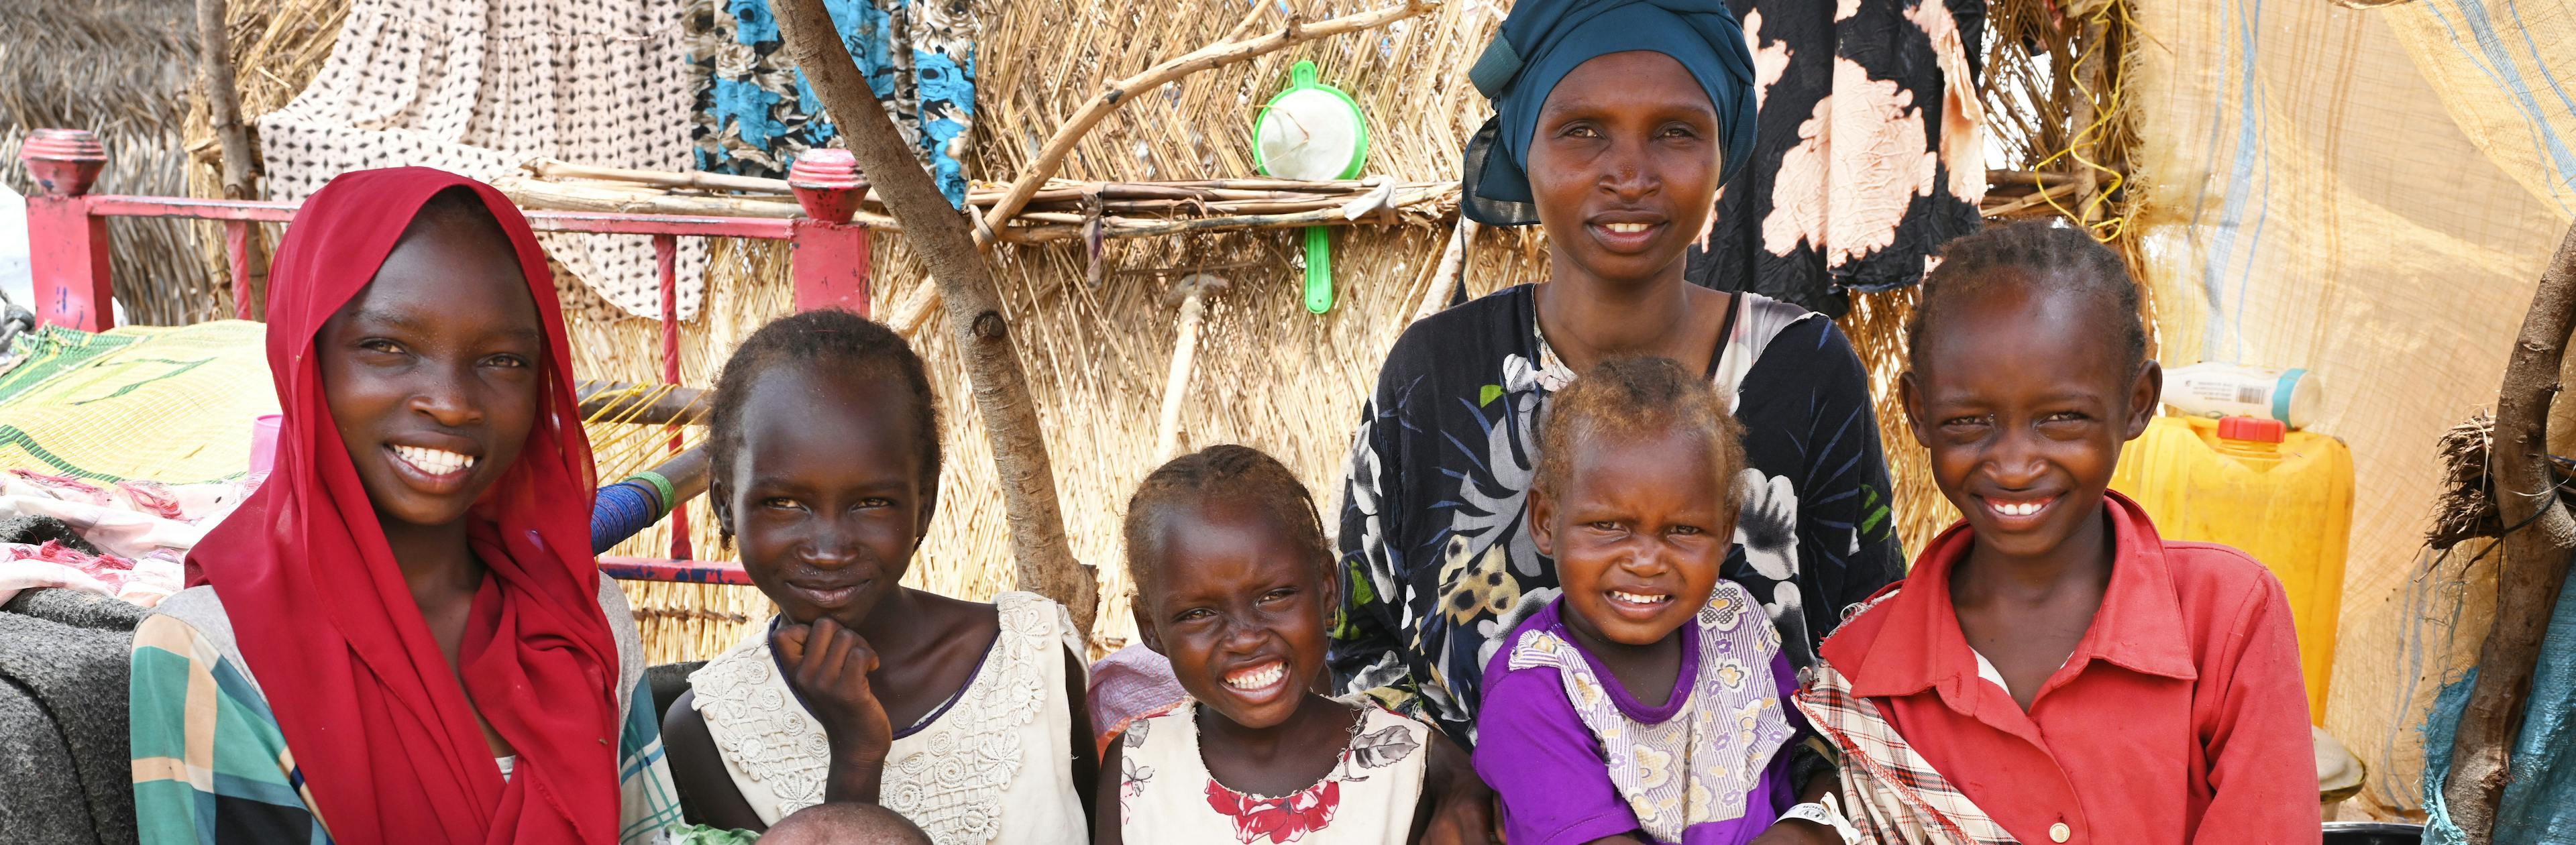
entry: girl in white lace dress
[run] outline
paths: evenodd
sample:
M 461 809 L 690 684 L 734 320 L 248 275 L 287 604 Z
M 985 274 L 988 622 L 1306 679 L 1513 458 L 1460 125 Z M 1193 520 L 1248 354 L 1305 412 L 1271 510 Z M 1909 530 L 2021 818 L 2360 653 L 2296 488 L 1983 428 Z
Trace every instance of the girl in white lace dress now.
M 1437 797 L 1450 793 L 1439 772 L 1465 773 L 1464 754 L 1434 730 L 1361 698 L 1337 701 L 1314 692 L 1323 679 L 1327 618 L 1338 594 L 1328 546 L 1307 489 L 1278 461 L 1249 447 L 1225 445 L 1175 459 L 1149 475 L 1129 503 L 1125 526 L 1129 563 L 1141 590 L 1133 609 L 1145 645 L 1166 657 L 1194 703 L 1167 714 L 1134 722 L 1107 746 L 1099 787 L 1096 843 L 1109 844 L 1339 843 L 1391 845 L 1421 840 Z
M 956 600 L 898 585 L 932 516 L 940 463 L 937 413 L 922 362 L 898 334 L 847 312 L 825 309 L 772 322 L 743 343 L 725 366 L 712 401 L 710 502 L 751 577 L 782 611 L 690 677 L 692 687 L 664 721 L 671 764 L 694 821 L 726 828 L 762 830 L 788 813 L 829 800 L 880 804 L 909 818 L 941 845 L 1034 845 L 1085 841 L 1093 780 L 1097 766 L 1087 732 L 1080 639 L 1063 607 L 1032 593 L 1005 592 L 990 605 Z

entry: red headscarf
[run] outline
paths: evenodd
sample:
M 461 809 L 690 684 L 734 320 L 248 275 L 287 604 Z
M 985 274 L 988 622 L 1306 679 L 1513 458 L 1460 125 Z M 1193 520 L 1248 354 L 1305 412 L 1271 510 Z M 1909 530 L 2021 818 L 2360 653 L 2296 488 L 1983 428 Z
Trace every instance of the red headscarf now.
M 272 708 L 326 829 L 341 843 L 609 843 L 618 835 L 618 657 L 611 629 L 598 603 L 599 576 L 586 526 L 595 491 L 592 458 L 574 399 L 566 334 L 543 251 L 517 208 L 496 189 L 462 176 L 422 167 L 351 172 L 335 179 L 306 202 L 280 246 L 272 274 L 266 349 L 284 418 L 273 472 L 240 511 L 208 534 L 189 556 L 198 581 L 216 586 L 248 665 Z M 442 656 L 400 571 L 330 413 L 314 345 L 323 323 L 366 287 L 424 204 L 443 189 L 471 188 L 508 234 L 547 338 L 537 417 L 521 455 L 469 514 L 472 549 L 489 569 L 455 668 Z M 518 754 L 513 775 L 505 783 L 474 715 L 479 712 Z

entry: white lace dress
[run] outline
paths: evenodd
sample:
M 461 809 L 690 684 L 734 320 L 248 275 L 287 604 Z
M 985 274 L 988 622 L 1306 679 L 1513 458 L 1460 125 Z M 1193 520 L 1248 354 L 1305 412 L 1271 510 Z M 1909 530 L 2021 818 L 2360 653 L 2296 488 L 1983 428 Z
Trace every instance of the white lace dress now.
M 1047 845 L 1088 842 L 1088 829 L 1071 772 L 1070 705 L 1066 698 L 1066 649 L 1080 649 L 1080 639 L 1063 607 L 1031 592 L 1005 592 L 996 597 L 1001 632 L 962 694 L 917 725 L 897 732 L 884 773 L 880 802 L 921 826 L 938 845 Z M 822 800 L 828 765 L 828 746 L 822 727 L 801 705 L 775 667 L 766 623 L 754 626 L 746 638 L 690 676 L 695 704 L 739 793 L 766 824 Z

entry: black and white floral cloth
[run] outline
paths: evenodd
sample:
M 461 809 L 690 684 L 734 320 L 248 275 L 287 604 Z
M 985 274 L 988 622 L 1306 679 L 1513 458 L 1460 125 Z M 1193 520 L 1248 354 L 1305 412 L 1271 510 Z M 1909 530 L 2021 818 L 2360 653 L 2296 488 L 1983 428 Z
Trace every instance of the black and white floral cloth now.
M 1752 49 L 1760 99 L 1756 139 L 1745 169 L 1721 191 L 1706 242 L 1690 252 L 1689 279 L 1720 290 L 1748 290 L 1840 317 L 1853 290 L 1873 293 L 1919 282 L 1929 257 L 1949 240 L 1974 232 L 1983 224 L 1978 206 L 1986 190 L 1982 112 L 1976 94 L 1979 56 L 1984 44 L 1986 0 L 1731 0 Z

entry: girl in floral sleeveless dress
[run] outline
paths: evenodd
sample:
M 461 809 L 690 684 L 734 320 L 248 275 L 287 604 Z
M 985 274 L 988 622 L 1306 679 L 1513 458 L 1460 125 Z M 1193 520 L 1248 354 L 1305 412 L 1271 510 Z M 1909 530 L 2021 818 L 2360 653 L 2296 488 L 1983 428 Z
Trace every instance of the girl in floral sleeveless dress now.
M 1330 699 L 1314 691 L 1323 681 L 1327 618 L 1337 599 L 1329 548 L 1307 489 L 1279 461 L 1248 447 L 1228 445 L 1177 458 L 1149 475 L 1129 504 L 1125 526 L 1129 563 L 1141 592 L 1133 606 L 1143 643 L 1167 657 L 1193 702 L 1173 712 L 1135 722 L 1108 743 L 1099 784 L 1097 843 L 1166 843 L 1402 843 L 1418 840 L 1429 824 L 1435 796 L 1449 794 L 1440 772 L 1465 772 L 1463 753 L 1432 729 L 1361 698 Z

